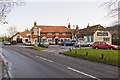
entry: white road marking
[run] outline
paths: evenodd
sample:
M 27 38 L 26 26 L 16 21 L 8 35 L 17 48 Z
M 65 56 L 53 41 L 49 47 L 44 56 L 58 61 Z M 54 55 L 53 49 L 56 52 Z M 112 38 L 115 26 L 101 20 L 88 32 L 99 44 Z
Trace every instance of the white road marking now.
M 67 68 L 78 73 L 85 75 L 89 77 L 94 78 L 98 80 L 101 80 L 99 79 L 98 78 L 88 74 L 75 69 L 70 67 Z
M 40 56 L 35 56 L 38 57 Z
M 38 57 L 44 60 L 51 62 L 51 63 L 54 62 L 54 61 L 47 59 L 43 57 L 35 56 Z
M 54 62 L 52 60 L 48 60 L 50 62 Z

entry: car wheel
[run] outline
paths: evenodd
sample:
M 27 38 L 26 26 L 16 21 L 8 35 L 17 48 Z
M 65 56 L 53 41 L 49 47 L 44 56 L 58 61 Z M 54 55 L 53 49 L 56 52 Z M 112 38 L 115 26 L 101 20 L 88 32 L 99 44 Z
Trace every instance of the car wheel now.
M 111 47 L 110 50 L 114 50 L 115 49 Z
M 95 47 L 95 49 L 98 49 L 98 47 Z

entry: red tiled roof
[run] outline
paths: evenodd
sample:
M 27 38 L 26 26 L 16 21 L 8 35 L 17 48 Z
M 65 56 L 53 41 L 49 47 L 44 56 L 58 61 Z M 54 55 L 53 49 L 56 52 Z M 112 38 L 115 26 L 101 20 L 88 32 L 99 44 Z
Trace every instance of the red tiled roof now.
M 91 26 L 87 28 L 81 29 L 80 28 L 79 32 L 84 34 L 85 35 L 91 35 L 95 33 L 93 32 L 96 32 L 98 30 L 106 31 L 108 30 L 99 24 L 97 25 Z
M 21 32 L 21 36 L 24 38 L 28 38 L 27 34 L 30 34 L 30 32 L 27 28 L 25 31 Z
M 60 34 L 58 36 L 60 38 L 69 38 L 73 35 L 72 34 L 68 34 L 64 35 Z M 50 35 L 46 34 L 45 37 L 48 38 L 53 38 L 57 36 L 55 34 Z M 34 38 L 36 38 L 39 37 L 32 34 L 33 39 Z M 43 37 L 43 35 L 40 36 Z
M 67 32 L 71 32 L 71 30 L 64 26 L 44 26 L 40 25 L 36 27 L 42 29 L 41 32 L 45 33 L 50 32 L 56 32 L 60 33 Z M 33 31 L 34 27 L 30 30 Z
M 64 35 L 61 34 L 57 36 L 60 38 L 71 38 L 72 34 L 68 34 Z

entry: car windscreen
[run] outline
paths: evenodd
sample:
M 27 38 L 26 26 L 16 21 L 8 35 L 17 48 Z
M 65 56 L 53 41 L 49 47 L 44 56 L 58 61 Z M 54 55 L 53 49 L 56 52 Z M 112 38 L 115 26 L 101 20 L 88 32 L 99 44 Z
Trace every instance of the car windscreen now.
M 110 43 L 106 42 L 108 45 L 112 45 Z
M 32 43 L 29 41 L 25 42 L 28 43 Z
M 5 41 L 5 43 L 9 43 L 11 42 Z

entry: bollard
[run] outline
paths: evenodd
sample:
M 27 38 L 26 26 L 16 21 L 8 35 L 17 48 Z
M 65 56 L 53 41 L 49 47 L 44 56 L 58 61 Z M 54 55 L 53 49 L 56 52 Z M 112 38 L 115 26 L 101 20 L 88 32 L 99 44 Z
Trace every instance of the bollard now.
M 73 46 L 72 49 L 73 51 Z
M 77 47 L 76 48 L 77 50 Z
M 70 51 L 72 51 L 70 47 L 69 50 Z
M 88 52 L 86 52 L 86 56 L 88 56 Z
M 75 51 L 75 54 L 77 54 L 77 51 Z
M 81 48 L 81 46 L 79 45 L 80 50 Z
M 103 53 L 102 55 L 101 53 L 101 59 L 105 58 L 104 57 Z

